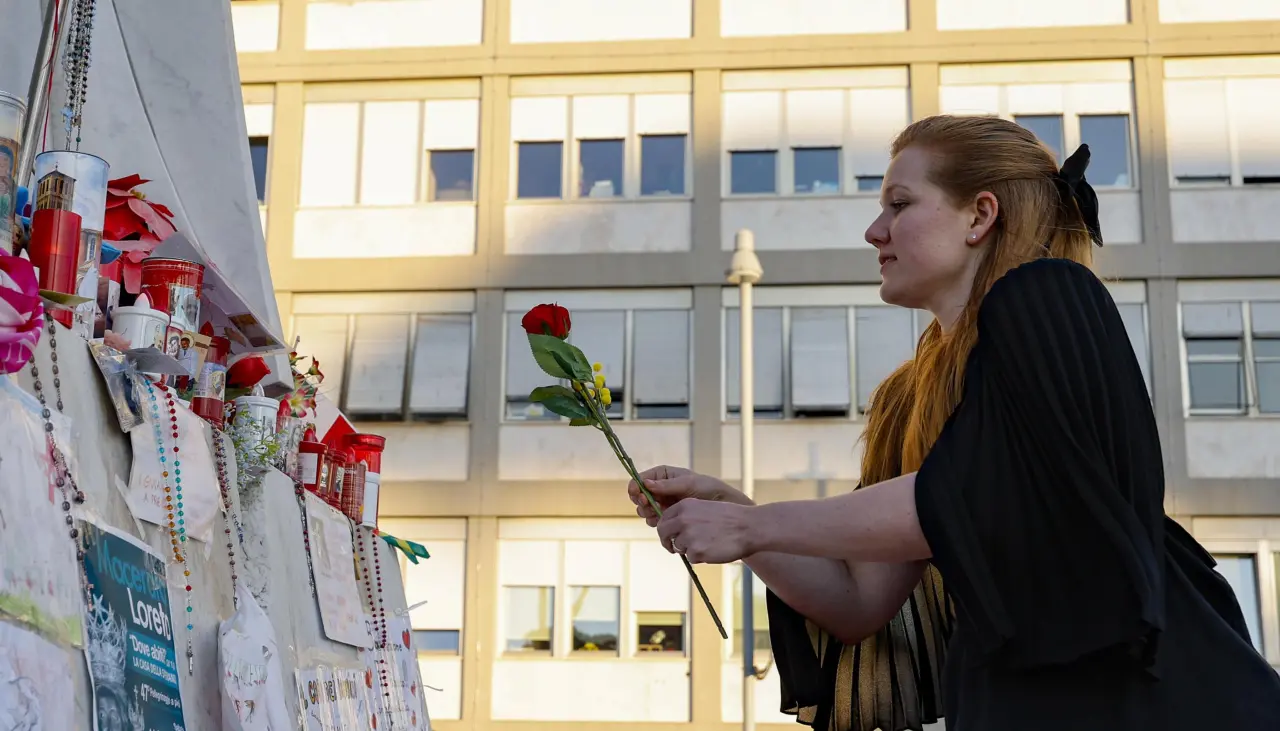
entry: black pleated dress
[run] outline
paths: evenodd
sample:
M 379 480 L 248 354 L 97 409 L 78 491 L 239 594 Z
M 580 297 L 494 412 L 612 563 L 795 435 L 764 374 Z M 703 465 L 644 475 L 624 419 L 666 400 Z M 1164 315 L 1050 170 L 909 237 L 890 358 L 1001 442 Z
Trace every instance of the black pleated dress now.
M 1066 260 L 1042 259 L 1014 269 L 995 284 L 979 312 L 979 338 L 967 366 L 963 398 L 916 476 L 917 509 L 933 558 L 921 584 L 889 626 L 856 646 L 843 646 L 769 593 L 770 633 L 781 681 L 784 711 L 821 731 L 902 731 L 945 718 L 947 731 L 1257 731 L 1280 729 L 1280 677 L 1254 649 L 1230 585 L 1214 571 L 1214 560 L 1163 510 L 1164 476 L 1159 440 L 1148 393 L 1118 310 L 1104 285 L 1086 268 Z

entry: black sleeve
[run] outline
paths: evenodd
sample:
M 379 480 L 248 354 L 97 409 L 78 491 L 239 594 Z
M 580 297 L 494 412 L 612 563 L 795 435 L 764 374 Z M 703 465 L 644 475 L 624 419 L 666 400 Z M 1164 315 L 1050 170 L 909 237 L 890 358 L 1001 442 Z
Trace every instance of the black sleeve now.
M 1105 287 L 1087 268 L 1064 260 L 1044 259 L 1016 268 L 996 283 L 980 308 L 978 341 L 967 367 L 964 397 L 916 476 L 916 498 L 920 522 L 939 568 L 983 659 L 1021 668 L 1065 663 L 1095 652 L 1119 650 L 1151 667 L 1163 618 L 1163 473 L 1158 438 L 1146 388 L 1118 312 Z

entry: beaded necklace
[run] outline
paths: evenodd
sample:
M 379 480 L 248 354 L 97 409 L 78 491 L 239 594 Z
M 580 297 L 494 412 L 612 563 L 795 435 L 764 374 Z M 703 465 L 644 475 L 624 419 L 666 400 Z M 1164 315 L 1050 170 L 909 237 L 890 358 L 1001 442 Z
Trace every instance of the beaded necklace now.
M 54 484 L 63 498 L 61 505 L 69 537 L 76 549 L 76 556 L 79 567 L 79 580 L 88 604 L 92 605 L 91 591 L 94 587 L 88 580 L 83 565 L 84 553 L 79 531 L 75 526 L 75 520 L 71 513 L 73 504 L 84 504 L 85 496 L 74 480 L 64 456 L 53 435 L 52 413 L 48 406 L 38 367 L 33 356 L 30 369 L 36 397 L 41 405 L 41 415 L 44 425 L 45 438 L 54 474 Z M 50 317 L 47 321 L 47 331 L 49 335 L 52 382 L 54 387 L 56 409 L 60 414 L 64 409 L 56 341 L 57 323 Z
M 66 101 L 63 112 L 66 135 L 65 148 L 70 151 L 74 135 L 75 149 L 79 150 L 81 139 L 82 112 L 87 99 L 87 79 L 91 56 L 91 45 L 96 4 L 95 0 L 69 0 L 74 2 L 73 16 L 68 29 L 63 62 L 66 82 Z
M 194 656 L 191 635 L 193 629 L 192 584 L 190 566 L 187 562 L 185 517 L 182 488 L 181 465 L 179 458 L 179 433 L 176 403 L 170 391 L 162 388 L 169 419 L 172 439 L 172 486 L 170 482 L 171 475 L 167 463 L 167 451 L 161 428 L 160 402 L 151 381 L 147 379 L 146 384 L 153 416 L 152 420 L 163 482 L 168 525 L 174 561 L 183 566 L 187 620 L 186 626 L 188 633 L 186 655 L 190 675 L 194 674 Z
M 295 493 L 299 506 L 302 532 L 304 543 L 304 550 L 307 558 L 308 570 L 307 575 L 313 599 L 318 597 L 313 573 L 314 569 L 312 559 L 309 531 L 309 523 L 305 499 L 306 490 L 301 481 L 294 479 Z
M 370 530 L 369 549 L 367 551 L 363 527 L 356 524 L 355 529 L 358 548 L 364 566 L 363 575 L 368 602 L 373 616 L 373 622 L 376 633 L 374 639 L 377 650 L 379 681 L 384 697 L 383 709 L 389 713 L 391 698 L 386 662 L 387 630 L 385 605 L 383 599 L 380 560 L 375 534 Z M 368 568 L 372 564 L 374 571 L 372 578 Z M 376 579 L 376 597 L 374 589 L 374 579 Z
M 233 606 L 238 607 L 238 596 L 237 587 L 238 579 L 235 550 L 232 535 L 232 526 L 236 531 L 236 537 L 243 546 L 243 531 L 239 518 L 238 513 L 234 508 L 230 496 L 230 487 L 228 479 L 225 449 L 223 442 L 223 434 L 215 427 L 214 436 L 215 454 L 216 458 L 219 486 L 227 522 L 224 532 L 227 541 L 226 545 L 229 562 L 233 593 Z

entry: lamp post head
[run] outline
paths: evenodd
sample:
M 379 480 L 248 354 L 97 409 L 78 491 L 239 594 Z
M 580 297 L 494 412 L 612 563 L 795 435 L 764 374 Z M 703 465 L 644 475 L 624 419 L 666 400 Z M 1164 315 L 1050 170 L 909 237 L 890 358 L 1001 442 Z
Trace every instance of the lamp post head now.
M 735 237 L 735 247 L 730 268 L 727 273 L 728 283 L 736 285 L 746 283 L 752 285 L 761 279 L 763 272 L 762 267 L 754 249 L 754 236 L 750 230 L 743 229 L 738 231 Z

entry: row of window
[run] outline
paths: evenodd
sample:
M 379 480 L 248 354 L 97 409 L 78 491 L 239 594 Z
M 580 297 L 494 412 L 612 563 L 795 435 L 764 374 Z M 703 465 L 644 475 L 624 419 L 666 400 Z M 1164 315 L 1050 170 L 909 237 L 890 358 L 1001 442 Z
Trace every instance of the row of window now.
M 311 1 L 306 6 L 305 48 L 323 50 L 476 45 L 482 43 L 484 0 L 404 0 L 391 4 L 379 0 Z M 597 42 L 691 38 L 693 34 L 693 0 L 511 0 L 509 37 L 512 43 Z M 719 0 L 720 35 L 727 38 L 903 32 L 908 29 L 908 0 L 833 3 L 824 0 Z M 1115 25 L 1131 22 L 1127 0 L 1095 0 L 1082 4 L 1028 3 L 1021 0 L 937 0 L 938 30 L 962 30 Z M 1280 13 L 1270 0 L 1236 0 L 1226 3 L 1209 0 L 1158 0 L 1158 18 L 1161 23 L 1253 21 L 1280 19 Z M 242 52 L 271 51 L 277 49 L 281 18 L 275 0 L 242 0 L 232 3 L 237 49 Z
M 657 653 L 687 655 L 690 629 L 687 611 L 624 611 L 622 585 L 567 585 L 564 607 L 557 603 L 557 586 L 502 586 L 500 598 L 502 654 L 539 654 L 555 657 L 643 657 Z M 1240 602 L 1246 625 L 1256 648 L 1263 652 L 1263 615 L 1268 603 L 1262 601 L 1259 572 L 1262 560 L 1273 561 L 1280 577 L 1280 553 L 1272 557 L 1246 553 L 1214 552 L 1218 572 L 1228 581 Z M 741 655 L 744 631 L 741 598 L 741 566 L 736 564 L 726 567 L 723 611 L 733 631 L 728 653 L 732 657 Z M 461 653 L 461 628 L 455 629 L 415 629 L 416 647 L 421 653 L 454 654 Z M 758 654 L 770 652 L 765 585 L 757 579 L 753 584 L 753 647 Z M 412 569 L 406 570 L 406 581 L 414 581 Z M 454 571 L 466 571 L 459 564 Z
M 297 314 L 293 331 L 302 337 L 302 348 L 323 362 L 324 388 L 353 419 L 398 421 L 466 419 L 474 325 L 471 313 Z M 911 354 L 929 318 L 928 314 L 881 305 L 837 306 L 766 306 L 755 309 L 754 366 L 755 414 L 762 418 L 857 418 L 864 412 L 874 388 Z M 622 420 L 682 420 L 690 418 L 693 335 L 689 308 L 623 308 L 612 309 L 576 309 L 570 341 L 602 365 L 614 396 L 610 416 Z M 1191 414 L 1280 414 L 1280 300 L 1234 302 L 1188 302 L 1181 305 L 1188 406 Z M 505 314 L 504 418 L 509 421 L 559 421 L 560 417 L 527 400 L 529 393 L 549 380 L 532 359 L 520 323 L 521 311 Z M 725 307 L 722 322 L 723 400 L 727 417 L 736 416 L 739 403 L 738 309 Z M 1119 308 L 1148 384 L 1150 352 L 1144 304 L 1120 303 Z
M 624 626 L 620 586 L 571 586 L 567 617 L 558 623 L 554 586 L 515 586 L 503 588 L 502 612 L 505 617 L 503 653 L 508 654 L 540 653 L 555 656 L 621 657 L 619 639 L 624 631 L 634 636 L 633 656 L 648 656 L 652 653 L 687 654 L 689 628 L 687 611 L 632 611 Z M 724 608 L 732 628 L 729 656 L 741 656 L 744 634 L 741 596 L 742 574 L 740 564 L 726 567 L 729 605 Z M 771 651 L 765 585 L 757 579 L 753 584 L 753 647 L 757 656 Z M 556 641 L 558 626 L 570 634 L 566 650 Z
M 504 587 L 503 610 L 505 618 L 503 651 L 507 653 L 539 653 L 558 655 L 562 653 L 557 634 L 557 624 L 569 633 L 567 651 L 572 654 L 605 657 L 619 657 L 623 624 L 621 609 L 621 586 L 570 586 L 566 621 L 558 624 L 555 587 L 545 586 Z M 634 652 L 638 654 L 657 653 L 685 653 L 687 638 L 687 613 L 682 611 L 648 612 L 630 612 L 626 630 L 634 636 Z
M 887 163 L 889 142 L 911 119 L 906 69 L 890 68 L 726 73 L 722 80 L 722 193 L 726 196 L 877 195 Z M 621 91 L 597 87 L 589 93 L 562 93 L 569 80 L 530 80 L 511 101 L 511 170 L 509 197 L 513 200 L 600 199 L 607 200 L 690 196 L 692 189 L 691 97 L 686 76 L 621 79 Z M 299 205 L 304 208 L 392 206 L 475 201 L 480 101 L 474 97 L 333 101 L 321 96 L 305 105 Z M 1132 71 L 1125 61 L 1033 65 L 1002 64 L 943 67 L 940 109 L 953 114 L 991 114 L 1011 119 L 1034 132 L 1060 158 L 1083 142 L 1093 151 L 1090 179 L 1095 187 L 1127 189 L 1136 187 Z M 1167 60 L 1164 100 L 1171 182 L 1177 186 L 1251 186 L 1280 184 L 1280 143 L 1271 131 L 1280 109 L 1280 57 L 1260 57 L 1238 63 L 1234 59 Z M 260 199 L 265 198 L 268 138 L 254 134 L 250 146 Z M 627 86 L 653 89 L 625 94 Z

